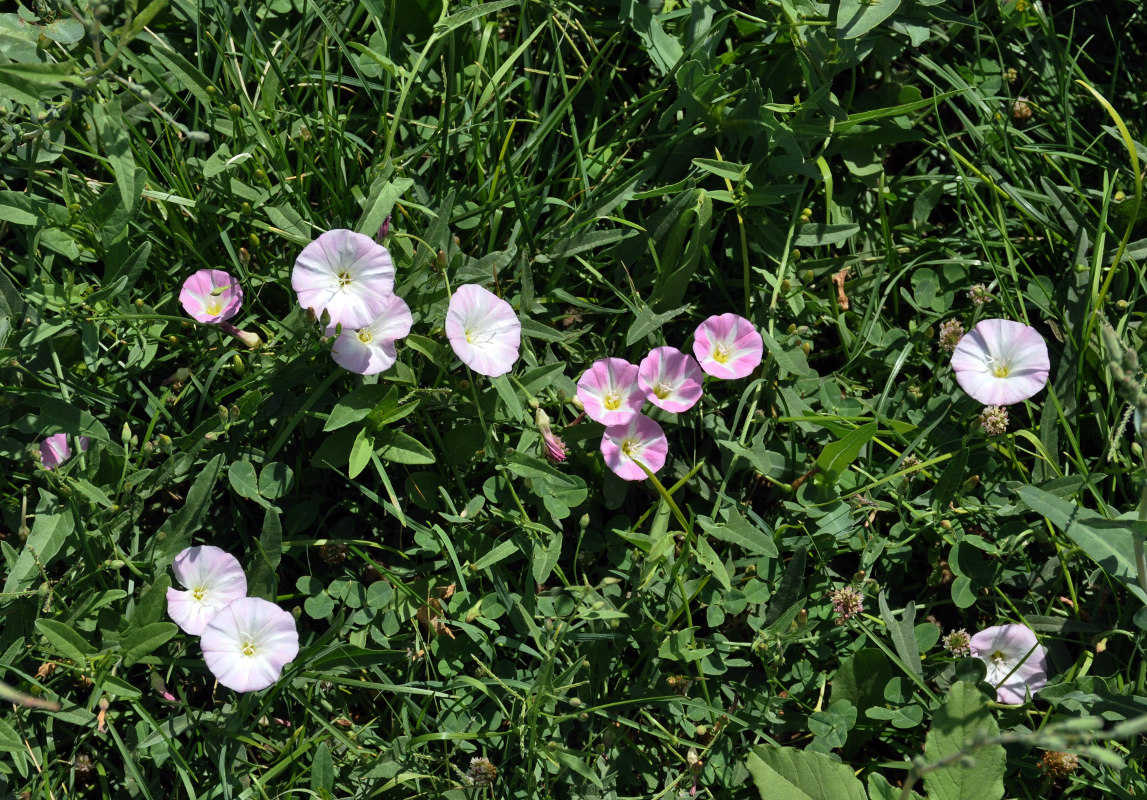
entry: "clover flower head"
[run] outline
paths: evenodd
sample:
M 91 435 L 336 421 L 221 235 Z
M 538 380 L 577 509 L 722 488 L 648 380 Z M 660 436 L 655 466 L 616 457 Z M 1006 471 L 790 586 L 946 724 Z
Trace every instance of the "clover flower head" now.
M 236 315 L 242 306 L 243 291 L 238 281 L 225 271 L 214 269 L 202 269 L 189 276 L 183 283 L 179 297 L 180 302 L 187 313 L 199 322 L 210 324 L 218 324 Z
M 187 588 L 182 591 L 170 587 L 167 591 L 168 614 L 187 634 L 201 635 L 209 621 L 227 604 L 246 595 L 247 583 L 243 569 L 236 558 L 215 546 L 205 545 L 186 548 L 175 557 L 172 568 L 179 583 Z
M 364 375 L 377 374 L 390 368 L 397 361 L 396 340 L 407 336 L 413 324 L 413 316 L 408 306 L 402 298 L 392 294 L 387 299 L 384 307 L 371 323 L 358 329 L 343 329 L 332 347 L 332 358 L 341 366 L 351 372 Z M 337 326 L 333 325 L 327 329 L 327 335 L 333 335 Z
M 652 349 L 639 365 L 638 382 L 647 399 L 655 406 L 671 412 L 683 412 L 695 405 L 702 395 L 703 373 L 695 358 L 672 347 L 664 346 Z
M 829 595 L 834 611 L 837 615 L 836 625 L 843 624 L 847 620 L 864 611 L 863 597 L 859 591 L 851 586 L 846 586 L 840 589 L 831 591 Z
M 969 298 L 974 306 L 983 306 L 991 301 L 992 297 L 987 286 L 981 283 L 977 283 L 972 286 L 968 292 Z
M 1058 751 L 1044 751 L 1038 765 L 1039 769 L 1046 774 L 1054 778 L 1063 778 L 1075 771 L 1080 763 L 1077 754 Z
M 943 638 L 943 645 L 952 655 L 958 657 L 970 655 L 970 642 L 971 638 L 965 629 L 953 630 Z
M 42 440 L 39 446 L 39 450 L 41 458 L 41 463 L 46 469 L 53 470 L 57 468 L 71 457 L 72 453 L 67 434 L 61 432 L 49 436 Z M 90 442 L 89 437 L 81 436 L 79 440 L 80 450 L 87 451 Z
M 639 367 L 623 359 L 610 357 L 596 361 L 578 379 L 576 397 L 590 418 L 606 426 L 621 425 L 627 423 L 637 415 L 646 397 L 639 383 Z
M 996 406 L 985 406 L 978 419 L 981 428 L 989 435 L 1001 435 L 1006 433 L 1009 419 L 1007 409 L 1002 406 Z
M 990 627 L 970 637 L 969 646 L 971 655 L 984 661 L 987 666 L 986 681 L 996 687 L 998 703 L 1022 704 L 1028 695 L 1037 692 L 1047 684 L 1047 649 L 1039 644 L 1034 633 L 1026 626 L 1017 623 Z
M 961 338 L 964 336 L 965 332 L 964 326 L 960 320 L 954 318 L 946 320 L 940 325 L 939 334 L 939 345 L 941 349 L 949 351 L 954 351 Z
M 695 332 L 693 350 L 700 367 L 708 374 L 721 379 L 738 379 L 748 376 L 760 363 L 763 357 L 763 338 L 750 321 L 733 313 L 711 316 L 699 325 Z
M 1050 369 L 1050 362 L 1045 341 L 1035 329 L 1022 323 L 1003 319 L 986 319 L 978 323 L 956 346 L 951 362 L 960 386 L 972 397 L 985 405 L 1002 406 L 1017 403 L 1038 393 L 1046 385 Z
M 510 304 L 483 287 L 467 283 L 456 289 L 449 303 L 445 324 L 446 335 L 456 355 L 475 372 L 490 377 L 496 377 L 510 372 L 519 355 L 522 325 Z
M 284 667 L 298 655 L 299 639 L 295 621 L 291 614 L 269 601 L 255 597 L 243 597 L 228 604 L 213 617 L 202 632 L 201 647 L 208 667 L 220 684 L 239 692 L 257 691 L 273 685 L 279 678 Z
M 556 463 L 564 462 L 568 455 L 568 449 L 562 439 L 553 433 L 550 419 L 544 410 L 539 407 L 536 412 L 536 423 L 541 436 L 545 456 L 550 460 Z
M 663 467 L 668 453 L 668 441 L 660 425 L 652 419 L 642 414 L 636 414 L 626 423 L 607 427 L 601 441 L 601 448 L 605 462 L 614 473 L 625 480 L 644 480 L 647 476 L 637 462 L 644 464 L 654 474 Z
M 395 269 L 388 250 L 368 236 L 344 229 L 334 229 L 322 234 L 304 248 L 297 258 L 292 271 L 292 285 L 303 309 L 312 309 L 319 318 L 326 309 L 332 324 L 341 324 L 344 329 L 358 329 L 370 325 L 385 309 L 394 289 Z
M 470 785 L 483 787 L 492 785 L 497 775 L 497 769 L 490 759 L 483 757 L 476 757 L 471 759 L 469 767 L 466 774 L 466 778 Z

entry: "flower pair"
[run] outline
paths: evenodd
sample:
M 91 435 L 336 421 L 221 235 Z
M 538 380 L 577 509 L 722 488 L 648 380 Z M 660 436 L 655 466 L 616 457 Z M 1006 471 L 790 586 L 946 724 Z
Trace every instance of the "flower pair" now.
M 285 665 L 296 657 L 300 645 L 294 617 L 273 603 L 256 597 L 247 597 L 246 577 L 238 560 L 218 547 L 206 545 L 190 547 L 180 552 L 173 561 L 172 568 L 179 583 L 188 588 L 183 592 L 170 587 L 167 591 L 168 615 L 187 633 L 201 636 L 201 647 L 208 667 L 220 684 L 239 692 L 256 691 L 269 687 L 278 680 Z
M 409 306 L 394 293 L 395 270 L 389 251 L 369 237 L 349 230 L 335 229 L 322 234 L 300 252 L 292 272 L 292 285 L 302 306 L 329 317 L 327 335 L 333 335 L 341 325 L 341 332 L 332 349 L 332 356 L 344 369 L 361 374 L 375 374 L 390 368 L 397 359 L 395 341 L 409 335 L 414 320 Z M 446 333 L 452 347 L 461 360 L 480 374 L 495 377 L 510 371 L 519 354 L 521 325 L 510 305 L 479 285 L 461 285 L 452 295 L 446 315 Z

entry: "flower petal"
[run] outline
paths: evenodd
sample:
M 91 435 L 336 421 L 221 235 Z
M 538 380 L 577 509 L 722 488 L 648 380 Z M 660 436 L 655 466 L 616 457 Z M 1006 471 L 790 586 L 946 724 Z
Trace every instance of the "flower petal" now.
M 173 561 L 172 568 L 179 583 L 188 589 L 183 592 L 169 587 L 167 594 L 169 616 L 186 632 L 193 635 L 200 635 L 213 617 L 229 603 L 244 596 L 247 590 L 246 577 L 238 560 L 218 547 L 206 545 L 188 548 L 179 553 Z
M 239 692 L 256 691 L 269 687 L 280 678 L 283 667 L 297 656 L 299 648 L 297 629 L 293 616 L 276 605 L 260 598 L 246 597 L 232 601 L 214 617 L 203 632 L 201 645 L 207 665 L 220 684 Z

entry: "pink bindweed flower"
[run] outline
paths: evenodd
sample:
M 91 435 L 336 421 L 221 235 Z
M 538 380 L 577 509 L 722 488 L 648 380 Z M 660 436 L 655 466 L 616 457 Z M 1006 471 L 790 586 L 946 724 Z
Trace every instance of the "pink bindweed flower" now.
M 218 324 L 236 315 L 242 305 L 243 291 L 238 281 L 225 271 L 214 269 L 201 269 L 187 278 L 183 284 L 179 297 L 180 302 L 187 313 L 201 323 Z
M 1034 694 L 1047 684 L 1047 649 L 1039 644 L 1034 633 L 1026 626 L 1018 624 L 1006 624 L 988 628 L 972 636 L 969 643 L 971 655 L 984 661 L 987 666 L 986 681 L 996 687 L 998 703 L 1023 704 L 1028 694 Z
M 626 480 L 644 480 L 647 475 L 636 462 L 642 462 L 653 474 L 663 468 L 668 452 L 668 441 L 660 425 L 651 418 L 641 414 L 637 414 L 626 423 L 606 428 L 601 443 L 601 450 L 607 466 L 620 477 Z
M 521 338 L 521 323 L 510 304 L 483 287 L 473 284 L 465 284 L 456 289 L 449 303 L 445 324 L 446 335 L 454 351 L 463 362 L 476 372 L 489 377 L 497 377 L 510 371 L 518 357 Z
M 377 374 L 390 368 L 397 360 L 396 340 L 407 336 L 411 330 L 413 319 L 410 309 L 403 299 L 395 295 L 390 295 L 385 308 L 371 324 L 355 330 L 343 330 L 333 345 L 332 356 L 339 365 L 352 372 L 365 375 Z M 335 325 L 327 329 L 327 335 L 334 335 Z
M 701 368 L 708 374 L 721 379 L 738 379 L 748 376 L 761 362 L 763 355 L 763 338 L 749 320 L 732 313 L 710 316 L 695 330 L 693 351 Z
M 172 588 L 167 589 L 168 614 L 187 634 L 200 635 L 213 617 L 229 603 L 246 595 L 247 583 L 243 569 L 236 558 L 215 546 L 206 545 L 186 548 L 175 557 L 172 567 L 178 582 L 188 588 L 183 591 Z
M 622 425 L 627 423 L 637 415 L 646 397 L 638 381 L 639 367 L 623 359 L 610 357 L 596 361 L 578 379 L 576 397 L 582 405 L 587 416 L 605 426 Z
M 39 448 L 41 459 L 41 464 L 47 469 L 55 469 L 70 458 L 72 453 L 66 433 L 58 433 L 47 437 L 40 443 Z M 82 451 L 87 451 L 90 442 L 89 437 L 81 436 L 78 443 Z
M 647 399 L 657 407 L 670 412 L 683 412 L 695 405 L 702 395 L 703 372 L 694 358 L 672 347 L 663 346 L 655 348 L 644 358 L 639 366 L 638 381 Z
M 370 325 L 384 310 L 394 288 L 395 269 L 389 251 L 368 236 L 344 229 L 335 229 L 324 233 L 304 248 L 297 258 L 292 273 L 292 285 L 303 308 L 311 308 L 318 317 L 326 309 L 332 324 L 341 324 L 344 328 L 357 329 Z
M 220 325 L 221 330 L 235 337 L 247 347 L 250 349 L 256 349 L 262 346 L 263 343 L 261 338 L 257 333 L 241 330 L 228 322 L 221 322 Z
M 220 684 L 239 692 L 258 691 L 273 685 L 279 678 L 284 667 L 298 655 L 299 639 L 295 621 L 291 614 L 268 601 L 257 597 L 243 597 L 228 604 L 211 619 L 202 635 L 201 646 L 207 666 Z
M 1003 319 L 986 319 L 978 323 L 970 332 L 960 339 L 953 354 L 951 363 L 960 386 L 973 398 L 987 406 L 1003 406 L 1017 403 L 1038 393 L 1046 385 L 1051 368 L 1046 343 L 1035 329 L 1022 323 Z
M 558 463 L 565 461 L 568 455 L 568 449 L 562 439 L 552 432 L 551 420 L 543 409 L 539 407 L 536 411 L 536 422 L 542 441 L 545 456 L 553 462 Z

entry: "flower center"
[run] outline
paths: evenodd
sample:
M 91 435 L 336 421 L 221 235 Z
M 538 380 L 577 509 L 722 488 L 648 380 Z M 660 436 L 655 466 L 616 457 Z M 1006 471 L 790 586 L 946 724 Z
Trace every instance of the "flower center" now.
M 632 459 L 640 454 L 640 444 L 638 440 L 634 439 L 624 439 L 620 448 L 623 454 Z
M 241 651 L 244 656 L 250 657 L 256 655 L 256 645 L 254 641 L 249 638 L 243 638 L 241 646 Z
M 213 297 L 204 304 L 204 312 L 215 317 L 223 312 L 223 304 L 219 298 Z
M 712 355 L 713 359 L 719 363 L 724 364 L 730 359 L 731 353 L 731 349 L 727 343 L 720 342 L 715 345 Z
M 192 591 L 192 595 L 196 601 L 202 602 L 204 599 L 207 592 L 206 587 L 195 587 Z
M 991 654 L 991 658 L 993 663 L 998 666 L 1002 666 L 1007 660 L 1007 656 L 1001 650 L 997 650 Z
M 467 343 L 473 344 L 474 340 L 474 333 L 472 329 L 466 329 L 464 332 Z
M 665 399 L 671 395 L 673 388 L 671 385 L 666 382 L 662 381 L 656 384 L 653 388 L 654 394 L 660 399 Z
M 371 342 L 373 338 L 370 328 L 365 328 L 357 331 L 356 334 L 360 341 L 367 344 Z
M 992 368 L 992 372 L 995 377 L 1000 378 L 1006 378 L 1010 371 L 1009 367 L 1003 362 L 998 362 Z
M 345 288 L 351 284 L 353 279 L 350 273 L 345 269 L 344 269 L 337 273 L 337 278 L 338 288 L 342 289 Z
M 621 395 L 615 390 L 610 390 L 603 396 L 603 406 L 605 409 L 610 411 L 619 409 L 621 406 Z

